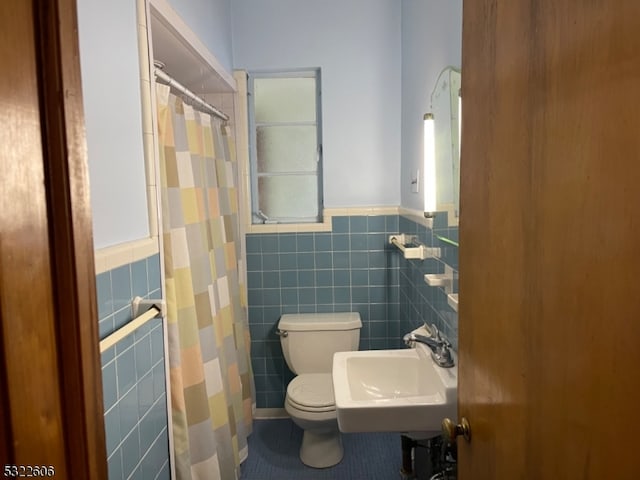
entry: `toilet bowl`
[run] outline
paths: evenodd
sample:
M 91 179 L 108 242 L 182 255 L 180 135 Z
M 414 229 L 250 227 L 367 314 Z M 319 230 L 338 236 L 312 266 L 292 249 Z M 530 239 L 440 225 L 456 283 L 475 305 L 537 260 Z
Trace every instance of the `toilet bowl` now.
M 278 326 L 285 359 L 290 369 L 298 375 L 288 384 L 285 400 L 285 409 L 295 423 L 304 430 L 300 454 L 300 458 L 305 465 L 316 468 L 330 467 L 340 462 L 343 456 L 341 436 L 338 427 L 331 371 L 334 352 L 357 350 L 361 325 L 359 314 L 350 312 L 326 314 L 286 314 L 282 316 Z
M 303 374 L 293 379 L 288 386 L 285 402 L 285 409 L 292 419 L 304 432 L 300 453 L 300 457 L 303 463 L 314 468 L 325 468 L 339 463 L 343 456 L 343 451 L 340 433 L 338 429 L 337 419 L 331 374 Z

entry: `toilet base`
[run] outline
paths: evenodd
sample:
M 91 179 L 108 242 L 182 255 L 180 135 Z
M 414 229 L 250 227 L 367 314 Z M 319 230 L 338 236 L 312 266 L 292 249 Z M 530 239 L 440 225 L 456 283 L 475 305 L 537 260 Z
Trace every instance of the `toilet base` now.
M 326 468 L 334 466 L 343 459 L 343 447 L 335 410 L 315 412 L 304 411 L 297 408 L 286 397 L 285 402 L 285 409 L 295 424 L 303 430 L 303 437 L 299 455 L 302 462 L 309 467 L 318 468 Z
M 324 468 L 331 467 L 339 463 L 343 457 L 343 450 L 340 432 L 336 429 L 313 430 L 304 430 L 301 448 L 300 449 L 300 459 L 306 465 L 315 468 Z

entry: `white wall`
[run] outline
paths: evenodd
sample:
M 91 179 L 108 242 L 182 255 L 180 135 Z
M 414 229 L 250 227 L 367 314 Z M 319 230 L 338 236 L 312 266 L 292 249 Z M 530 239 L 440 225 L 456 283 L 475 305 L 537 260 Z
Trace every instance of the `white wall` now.
M 231 0 L 166 0 L 228 72 L 232 72 L 231 4 Z
M 143 145 L 140 92 L 139 60 L 137 42 L 136 2 L 131 0 L 78 0 L 78 18 L 81 68 L 86 127 L 94 237 L 94 244 L 97 249 L 149 236 Z
M 423 149 L 423 115 L 430 110 L 430 95 L 440 72 L 444 67 L 451 65 L 459 68 L 461 64 L 462 0 L 402 0 L 402 120 L 401 205 L 408 208 L 419 210 L 423 210 L 423 200 L 422 193 L 416 194 L 411 192 L 411 173 L 417 169 L 422 173 Z
M 282 0 L 234 0 L 232 4 L 233 38 L 233 68 L 249 70 L 266 70 L 306 67 L 320 67 L 322 76 L 323 143 L 324 159 L 324 203 L 326 207 L 385 205 L 398 205 L 400 201 L 400 188 L 401 50 L 401 10 L 397 0 L 330 0 L 318 1 Z

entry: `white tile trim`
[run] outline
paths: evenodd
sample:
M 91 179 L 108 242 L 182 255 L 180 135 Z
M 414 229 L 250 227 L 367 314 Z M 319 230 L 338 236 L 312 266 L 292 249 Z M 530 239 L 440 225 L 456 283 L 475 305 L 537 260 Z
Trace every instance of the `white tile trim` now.
M 137 37 L 138 42 L 140 78 L 143 146 L 145 169 L 148 219 L 150 238 L 158 237 L 158 207 L 159 201 L 156 188 L 157 178 L 155 165 L 157 156 L 156 148 L 154 112 L 154 101 L 151 82 L 152 74 L 150 62 L 151 54 L 150 36 L 147 26 L 147 6 L 145 0 L 136 0 L 138 20 Z
M 332 216 L 354 216 L 401 215 L 419 224 L 432 228 L 432 219 L 425 218 L 422 211 L 415 210 L 394 206 L 374 206 L 372 207 L 355 207 L 329 208 L 324 210 L 324 222 L 315 224 L 288 224 L 254 225 L 248 226 L 246 233 L 293 233 L 316 232 L 331 232 Z M 96 250 L 95 255 L 95 266 L 97 274 L 146 258 L 159 252 L 158 236 L 137 240 Z
M 360 206 L 358 207 L 349 207 L 327 208 L 324 209 L 325 215 L 330 217 L 335 216 L 365 216 L 388 215 L 397 215 L 399 211 L 399 206 Z
M 159 253 L 158 237 L 150 237 L 145 239 L 137 240 L 96 250 L 95 255 L 95 273 L 98 274 L 141 260 L 155 254 Z
M 410 209 L 403 207 L 399 207 L 398 211 L 399 215 L 403 216 L 408 219 L 414 222 L 424 226 L 428 228 L 433 228 L 433 218 L 424 218 L 424 212 L 422 211 Z
M 366 216 L 389 215 L 395 215 L 399 213 L 399 207 L 395 206 L 372 206 L 370 207 L 351 207 L 327 208 L 323 210 L 323 223 L 283 224 L 246 224 L 246 233 L 293 233 L 316 232 L 332 232 L 332 217 L 337 216 Z M 249 217 L 246 221 L 251 222 Z

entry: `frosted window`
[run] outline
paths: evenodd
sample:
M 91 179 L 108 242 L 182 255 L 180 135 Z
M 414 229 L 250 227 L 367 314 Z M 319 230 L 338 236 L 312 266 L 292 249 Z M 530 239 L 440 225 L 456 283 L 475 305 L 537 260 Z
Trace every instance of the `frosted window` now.
M 291 122 L 316 122 L 316 83 L 315 78 L 302 78 L 258 78 L 254 79 L 255 113 L 255 119 L 257 123 Z
M 271 218 L 285 218 L 296 219 L 315 218 L 319 216 L 318 203 L 318 180 L 316 175 L 283 175 L 281 176 L 260 177 L 258 183 L 260 210 L 267 216 Z
M 317 168 L 317 144 L 316 125 L 311 126 L 273 126 L 257 127 L 256 136 L 258 173 L 305 172 L 315 172 Z
M 249 73 L 249 114 L 251 130 L 251 178 L 252 222 L 257 223 L 298 223 L 322 221 L 322 168 L 320 88 L 320 70 L 306 70 L 304 71 L 256 73 Z

